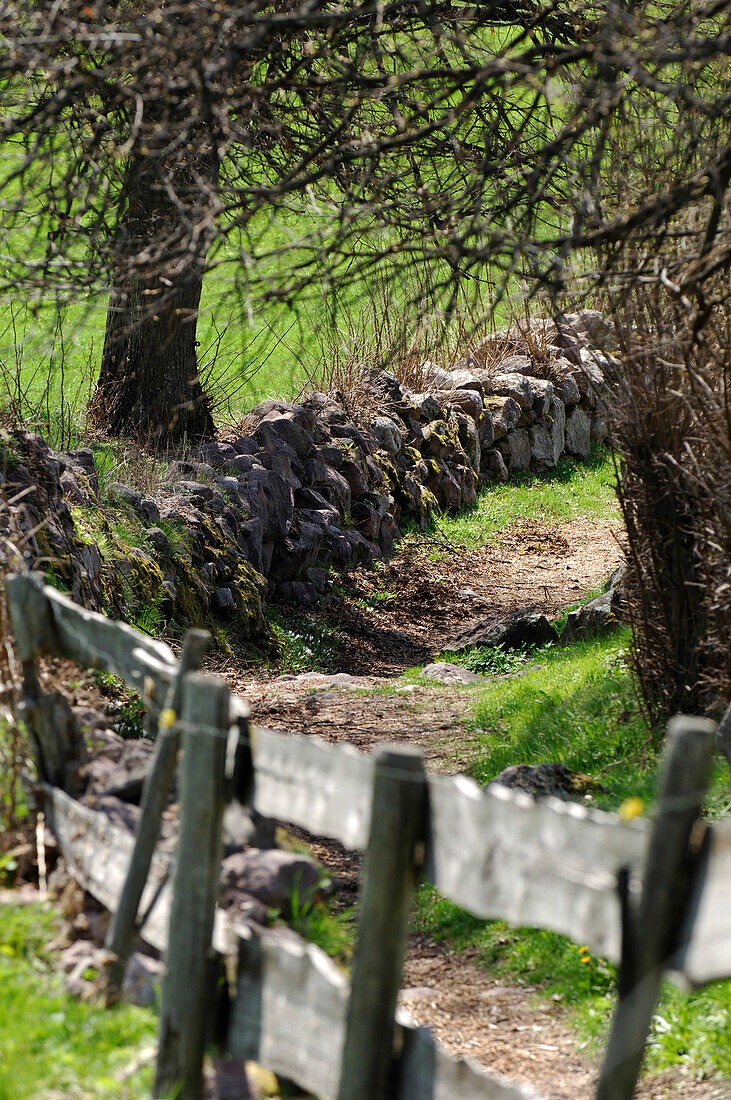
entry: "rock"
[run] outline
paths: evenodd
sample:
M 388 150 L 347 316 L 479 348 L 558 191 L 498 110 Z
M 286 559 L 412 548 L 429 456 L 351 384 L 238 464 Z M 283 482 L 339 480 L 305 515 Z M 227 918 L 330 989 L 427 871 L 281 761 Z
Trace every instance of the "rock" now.
M 619 350 L 619 342 L 613 321 L 597 310 L 583 309 L 565 316 L 563 320 L 568 324 L 580 342 L 585 345 L 589 345 L 605 353 L 612 353 Z
M 127 504 L 133 509 L 136 510 L 142 499 L 141 494 L 120 483 L 114 482 L 110 487 L 110 496 L 122 501 Z
M 165 558 L 169 558 L 171 554 L 171 545 L 167 535 L 161 528 L 154 526 L 147 529 L 146 536 L 148 541 L 159 557 Z
M 552 394 L 550 399 L 549 414 L 542 421 L 535 424 L 529 431 L 532 467 L 540 471 L 555 468 L 565 448 L 565 409 L 562 402 Z
M 556 394 L 567 406 L 576 405 L 580 400 L 581 396 L 576 377 L 576 367 L 565 358 L 560 357 L 552 363 L 553 381 Z
M 525 376 L 517 373 L 507 374 L 501 373 L 492 376 L 492 392 L 496 395 L 510 397 L 517 403 L 524 412 L 530 412 L 533 402 L 533 395 L 530 382 Z
M 498 446 L 510 474 L 516 471 L 529 469 L 531 459 L 531 444 L 528 432 L 522 429 L 517 429 L 510 432 L 506 437 L 499 441 Z
M 324 475 L 321 480 L 313 486 L 331 505 L 339 511 L 341 515 L 345 515 L 350 509 L 352 496 L 350 486 L 347 480 L 338 470 L 326 465 Z
M 592 444 L 602 445 L 610 438 L 610 430 L 608 418 L 605 410 L 599 411 L 598 406 L 591 420 L 591 440 Z
M 526 355 L 512 355 L 501 359 L 499 363 L 500 372 L 503 374 L 508 373 L 515 373 L 530 376 L 533 370 L 532 360 Z
M 613 593 L 611 589 L 601 595 L 590 600 L 579 608 L 570 612 L 560 638 L 562 644 L 569 644 L 581 639 L 585 639 L 595 635 L 609 633 L 619 627 L 620 623 L 613 609 Z
M 402 441 L 401 432 L 396 422 L 389 417 L 383 416 L 376 416 L 373 421 L 373 430 L 378 446 L 389 454 L 394 455 L 398 454 L 402 446 Z
M 483 452 L 481 462 L 481 476 L 483 481 L 487 480 L 496 481 L 500 483 L 507 483 L 509 479 L 509 473 L 507 467 L 501 454 L 497 449 L 489 449 Z
M 441 421 L 443 416 L 443 411 L 441 406 L 433 395 L 426 393 L 411 395 L 411 403 L 416 410 L 419 418 L 422 422 L 429 423 L 436 421 Z
M 235 458 L 225 463 L 225 469 L 235 475 L 247 473 L 254 468 L 254 459 L 253 454 L 237 454 Z M 252 446 L 255 446 L 252 440 Z
M 330 517 L 326 512 L 323 516 L 323 524 L 314 523 L 304 518 L 300 518 L 292 524 L 291 530 L 284 539 L 276 543 L 268 578 L 270 582 L 278 582 L 292 580 L 302 571 L 314 564 L 318 557 L 324 536 L 322 528 Z M 309 511 L 308 515 L 313 516 L 315 512 Z
M 549 411 L 555 392 L 552 382 L 546 380 L 529 377 L 527 380 L 532 396 L 532 414 L 538 418 L 544 417 Z
M 367 470 L 363 457 L 354 450 L 348 455 L 344 456 L 339 472 L 346 480 L 351 490 L 351 497 L 355 497 L 368 492 L 369 488 Z
M 565 431 L 565 450 L 569 453 L 586 459 L 591 453 L 591 418 L 586 411 L 578 407 L 574 407 L 567 413 Z
M 543 645 L 557 642 L 560 637 L 545 615 L 533 612 L 523 614 L 517 613 L 497 621 L 483 619 L 460 631 L 451 647 L 457 653 L 469 648 L 482 646 L 507 650 Z
M 139 952 L 133 952 L 130 957 L 126 966 L 120 993 L 122 1000 L 142 1008 L 152 1008 L 159 1003 L 164 972 L 164 963 Z
M 517 402 L 511 397 L 489 396 L 485 402 L 485 408 L 486 418 L 489 414 L 493 427 L 493 440 L 497 441 L 503 438 L 517 427 L 521 417 L 521 409 Z
M 238 456 L 253 456 L 257 451 L 258 447 L 254 440 L 249 437 L 241 437 L 232 441 L 231 445 Z M 232 465 L 237 460 L 231 460 Z
M 560 763 L 550 762 L 534 765 L 519 764 L 507 767 L 483 788 L 488 791 L 498 785 L 525 792 L 536 798 L 552 796 L 565 800 L 585 801 L 593 792 L 606 790 L 601 785 L 586 775 L 572 771 Z
M 458 389 L 448 393 L 443 394 L 444 402 L 453 409 L 457 409 L 469 416 L 477 423 L 481 420 L 484 408 L 484 403 L 481 394 L 476 390 L 462 389 Z
M 202 460 L 215 469 L 223 466 L 225 462 L 234 460 L 237 456 L 237 450 L 229 444 L 212 441 L 201 447 L 199 453 Z
M 232 590 L 228 587 L 219 587 L 214 591 L 212 599 L 212 608 L 219 613 L 226 615 L 230 615 L 234 613 L 236 609 L 236 604 Z
M 84 504 L 88 503 L 90 496 L 89 492 L 84 492 L 72 471 L 70 469 L 66 469 L 60 474 L 59 483 L 65 498 L 70 504 Z
M 318 602 L 318 591 L 314 584 L 298 580 L 277 583 L 275 591 L 277 597 L 284 602 L 297 606 L 314 607 Z
M 430 475 L 427 482 L 427 486 L 441 508 L 446 510 L 457 511 L 462 503 L 462 489 L 454 474 L 445 467 L 441 467 Z
M 340 515 L 338 508 L 321 493 L 314 489 L 308 488 L 300 488 L 295 490 L 294 495 L 294 501 L 296 509 L 309 509 L 331 511 Z
M 294 505 L 293 492 L 285 480 L 274 471 L 253 469 L 250 473 L 241 478 L 239 482 L 241 496 L 247 500 L 252 515 L 260 518 L 264 526 L 264 539 L 280 540 L 285 536 L 291 523 Z
M 485 677 L 479 675 L 457 664 L 448 662 L 435 662 L 424 667 L 421 674 L 423 678 L 446 684 L 468 684 L 487 681 Z
M 421 365 L 421 375 L 424 381 L 436 389 L 451 389 L 453 386 L 449 373 L 431 361 L 427 360 Z
M 221 894 L 224 899 L 230 896 L 230 890 L 242 891 L 255 897 L 266 906 L 278 909 L 290 915 L 293 902 L 300 904 L 312 898 L 320 885 L 320 875 L 314 862 L 305 856 L 276 849 L 262 850 L 253 848 L 229 856 L 223 861 L 221 871 Z
M 254 432 L 253 437 L 260 446 L 270 452 L 276 452 L 284 442 L 293 450 L 299 459 L 306 459 L 313 450 L 313 444 L 312 435 L 307 433 L 295 420 L 291 415 L 278 413 L 274 411 L 265 416 L 260 422 Z
M 456 412 L 453 416 L 457 426 L 460 443 L 474 472 L 479 474 L 481 457 L 481 444 L 477 426 L 474 419 L 466 413 Z
M 489 388 L 486 389 L 486 378 L 480 376 L 469 369 L 459 368 L 449 372 L 449 377 L 452 388 L 466 390 L 481 392 L 485 391 L 490 392 Z

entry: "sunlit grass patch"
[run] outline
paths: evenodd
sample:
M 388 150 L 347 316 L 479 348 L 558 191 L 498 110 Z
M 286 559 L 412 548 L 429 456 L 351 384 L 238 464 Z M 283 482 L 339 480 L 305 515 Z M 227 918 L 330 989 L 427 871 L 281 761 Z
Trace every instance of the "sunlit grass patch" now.
M 614 510 L 616 477 L 611 456 L 599 451 L 590 461 L 583 462 L 567 457 L 561 458 L 556 469 L 543 474 L 518 474 L 507 485 L 492 485 L 482 490 L 473 509 L 456 517 L 444 516 L 435 522 L 436 529 L 453 543 L 470 547 L 481 547 L 501 530 L 517 520 L 525 518 L 550 523 L 575 519 L 582 515 L 605 519 L 610 516 Z
M 135 1098 L 149 1095 L 152 1081 L 152 1064 L 125 1074 L 142 1049 L 156 1042 L 156 1019 L 153 1012 L 122 1004 L 109 1009 L 77 1001 L 63 991 L 60 976 L 54 971 L 49 943 L 60 931 L 59 919 L 48 905 L 36 904 L 27 906 L 1 905 L 0 915 L 0 1100 L 29 1100 L 52 1095 L 83 1098 Z

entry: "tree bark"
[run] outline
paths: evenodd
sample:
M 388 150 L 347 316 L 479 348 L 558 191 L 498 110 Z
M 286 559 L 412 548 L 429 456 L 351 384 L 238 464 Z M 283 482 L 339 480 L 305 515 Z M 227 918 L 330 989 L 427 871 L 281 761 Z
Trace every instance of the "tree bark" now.
M 197 155 L 196 163 L 162 167 L 156 162 L 137 161 L 128 168 L 123 210 L 118 227 L 114 274 L 110 293 L 101 367 L 93 405 L 101 426 L 114 435 L 130 435 L 156 445 L 174 440 L 210 435 L 214 428 L 209 404 L 198 377 L 196 330 L 206 254 L 213 232 L 212 190 L 201 186 L 202 178 L 212 184 L 213 169 Z

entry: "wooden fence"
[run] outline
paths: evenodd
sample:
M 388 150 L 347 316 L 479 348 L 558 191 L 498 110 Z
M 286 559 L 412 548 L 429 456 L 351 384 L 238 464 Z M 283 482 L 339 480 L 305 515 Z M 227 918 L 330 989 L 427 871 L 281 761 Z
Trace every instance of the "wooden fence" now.
M 136 838 L 47 781 L 42 786 L 46 815 L 78 881 L 115 914 L 109 944 L 122 965 L 136 931 L 167 954 L 155 1094 L 201 1095 L 201 1064 L 211 1003 L 210 946 L 236 968 L 224 1044 L 231 1054 L 260 1062 L 319 1096 L 350 1100 L 455 1100 L 525 1100 L 536 1093 L 443 1054 L 426 1030 L 411 1027 L 396 1009 L 411 892 L 419 875 L 431 882 L 448 898 L 478 916 L 555 930 L 620 964 L 619 997 L 597 1090 L 597 1100 L 627 1100 L 633 1093 L 663 971 L 694 987 L 731 975 L 731 820 L 707 825 L 699 820 L 714 743 L 714 724 L 702 719 L 679 718 L 671 722 L 656 822 L 621 822 L 616 815 L 499 788 L 483 791 L 467 778 L 427 776 L 418 752 L 390 747 L 370 756 L 309 737 L 277 733 L 248 723 L 248 707 L 220 681 L 194 672 L 204 647 L 200 636 L 187 637 L 179 663 L 166 645 L 78 606 L 31 575 L 8 577 L 8 599 L 25 678 L 24 711 L 36 744 L 42 780 L 59 750 L 33 664 L 38 656 L 50 653 L 114 673 L 137 691 L 161 723 Z M 366 852 L 352 984 L 317 948 L 233 924 L 216 908 L 223 805 L 232 792 L 248 799 L 258 812 Z M 174 875 L 153 847 L 181 738 L 183 753 L 180 836 Z

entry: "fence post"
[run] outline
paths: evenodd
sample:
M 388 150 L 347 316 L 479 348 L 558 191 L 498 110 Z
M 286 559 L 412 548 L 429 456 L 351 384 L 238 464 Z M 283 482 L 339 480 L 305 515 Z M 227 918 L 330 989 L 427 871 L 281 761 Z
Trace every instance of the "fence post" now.
M 393 1065 L 394 1015 L 401 978 L 411 899 L 421 855 L 417 849 L 426 837 L 427 789 L 422 753 L 410 748 L 384 748 L 377 753 L 370 833 L 362 881 L 358 937 L 347 1023 L 338 1100 L 385 1100 L 389 1093 Z
M 629 907 L 625 927 L 631 938 L 623 947 L 619 996 L 597 1089 L 596 1100 L 631 1100 L 641 1068 L 647 1036 L 663 972 L 675 949 L 690 891 L 694 855 L 688 850 L 691 833 L 700 813 L 707 786 L 715 738 L 715 725 L 707 719 L 679 716 L 669 722 L 658 809 L 650 840 L 639 903 L 633 912 L 629 895 L 625 901 Z
M 170 724 L 171 719 L 177 719 L 181 700 L 183 678 L 189 672 L 197 670 L 210 642 L 208 631 L 188 630 L 184 638 L 177 675 L 167 695 L 165 721 L 160 723 L 153 761 L 144 786 L 140 818 L 135 835 L 135 843 L 129 867 L 116 910 L 112 917 L 105 945 L 113 956 L 107 968 L 106 983 L 106 999 L 109 1004 L 117 999 L 137 927 L 137 915 L 158 836 L 162 817 L 169 794 L 180 744 L 180 734 L 177 722 Z
M 179 835 L 160 1024 L 160 1035 L 154 1096 L 174 1095 L 181 1100 L 199 1100 L 203 1093 L 202 1066 L 205 1046 L 208 979 L 215 908 L 218 895 L 222 844 L 222 820 L 225 796 L 225 769 L 229 716 L 229 689 L 224 682 L 194 672 L 185 677 L 182 691 L 183 761 Z

